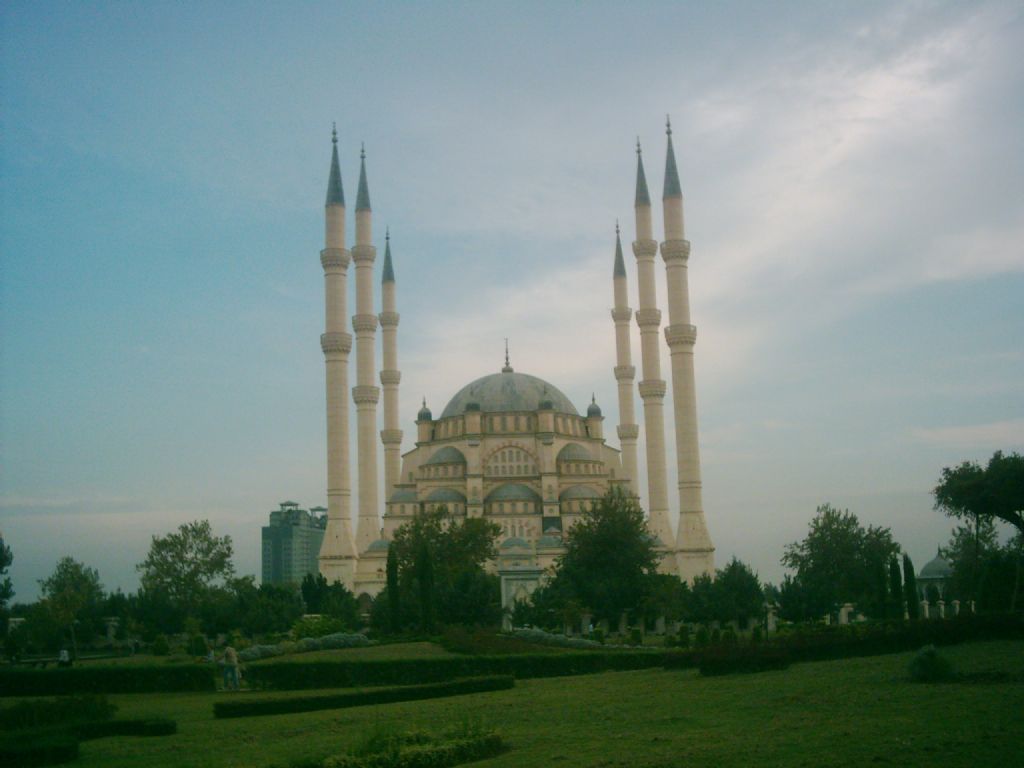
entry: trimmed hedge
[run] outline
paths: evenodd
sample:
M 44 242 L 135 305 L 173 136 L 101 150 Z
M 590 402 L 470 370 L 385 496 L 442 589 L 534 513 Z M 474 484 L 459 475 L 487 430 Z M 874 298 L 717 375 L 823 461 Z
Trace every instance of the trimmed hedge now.
M 0 764 L 7 768 L 25 768 L 54 765 L 69 762 L 77 759 L 79 755 L 79 742 L 73 735 L 65 733 L 51 733 L 36 739 L 15 738 L 10 736 L 0 740 Z
M 0 731 L 44 728 L 58 725 L 89 721 L 109 720 L 117 710 L 117 706 L 108 702 L 104 696 L 85 695 L 55 699 L 36 699 L 21 701 L 11 706 L 0 709 Z
M 0 669 L 0 696 L 31 696 L 88 693 L 144 693 L 198 691 L 215 691 L 214 670 L 208 666 L 126 666 L 97 666 L 39 670 L 18 668 Z
M 291 768 L 447 768 L 496 756 L 505 750 L 505 745 L 497 733 L 492 732 L 472 736 L 452 737 L 444 739 L 413 739 L 393 749 L 386 749 L 377 753 L 359 755 L 353 754 L 333 756 L 320 760 L 304 760 L 291 763 Z
M 247 674 L 250 686 L 276 690 L 295 690 L 373 686 L 411 685 L 449 681 L 461 678 L 491 675 L 510 675 L 518 679 L 579 675 L 603 672 L 661 667 L 671 652 L 655 651 L 596 652 L 566 652 L 554 654 L 523 654 L 499 656 L 475 656 L 440 658 L 389 660 L 291 662 L 272 662 L 248 667 Z
M 83 723 L 73 728 L 73 733 L 82 741 L 113 736 L 157 737 L 177 734 L 177 725 L 175 720 L 162 719 L 134 719 L 91 722 Z
M 330 695 L 267 700 L 235 700 L 214 702 L 214 715 L 218 718 L 227 718 L 304 712 L 449 697 L 468 694 L 510 689 L 515 685 L 512 676 L 494 676 L 423 685 L 394 688 L 385 688 Z
M 699 671 L 702 676 L 713 676 L 737 673 L 756 673 L 766 671 L 787 669 L 791 663 L 788 652 L 781 648 L 765 648 L 757 646 L 736 647 L 736 646 L 709 649 L 700 655 Z

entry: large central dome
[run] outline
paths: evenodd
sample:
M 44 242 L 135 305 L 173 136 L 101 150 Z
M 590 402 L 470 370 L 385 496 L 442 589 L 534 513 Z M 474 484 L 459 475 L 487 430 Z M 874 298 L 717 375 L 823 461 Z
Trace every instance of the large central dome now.
M 483 412 L 535 411 L 543 401 L 549 401 L 554 411 L 578 416 L 577 411 L 570 400 L 555 386 L 535 376 L 514 372 L 508 367 L 501 372 L 482 377 L 463 387 L 451 400 L 442 413 L 441 419 L 460 415 L 465 412 L 467 405 L 475 402 Z

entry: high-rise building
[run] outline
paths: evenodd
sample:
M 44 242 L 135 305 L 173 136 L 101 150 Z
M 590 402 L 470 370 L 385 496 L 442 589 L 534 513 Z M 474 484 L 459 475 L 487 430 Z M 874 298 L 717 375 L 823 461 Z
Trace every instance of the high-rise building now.
M 269 513 L 269 525 L 262 527 L 262 584 L 299 584 L 307 574 L 317 574 L 319 569 L 318 558 L 327 523 L 327 510 L 323 507 L 313 507 L 308 510 L 300 509 L 295 501 L 280 502 L 280 508 Z

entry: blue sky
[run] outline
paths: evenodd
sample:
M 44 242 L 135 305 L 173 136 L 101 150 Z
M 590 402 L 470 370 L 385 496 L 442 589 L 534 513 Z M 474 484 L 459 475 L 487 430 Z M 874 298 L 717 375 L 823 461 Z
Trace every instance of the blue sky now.
M 930 491 L 943 465 L 1024 447 L 1024 95 L 1024 8 L 1018 3 L 664 3 L 124 4 L 11 2 L 0 10 L 2 108 L 0 115 L 0 529 L 13 550 L 16 599 L 27 599 L 65 553 L 98 568 L 106 586 L 133 589 L 151 537 L 200 517 L 234 538 L 239 571 L 259 572 L 259 528 L 279 500 L 325 503 L 322 332 L 322 215 L 331 122 L 337 120 L 345 193 L 354 200 L 359 144 L 365 140 L 377 233 L 390 225 L 398 284 L 402 422 L 409 450 L 421 396 L 438 412 L 464 382 L 499 369 L 507 335 L 515 368 L 553 381 L 581 407 L 595 391 L 611 428 L 616 422 L 611 281 L 615 218 L 632 238 L 633 142 L 642 140 L 652 192 L 661 190 L 665 113 L 672 113 L 687 216 L 706 512 L 721 564 L 734 554 L 777 582 L 782 545 L 801 537 L 818 503 L 847 506 L 866 523 L 889 526 L 920 567 L 948 537 L 950 522 L 931 509 Z M 636 304 L 635 265 L 628 259 L 632 304 Z

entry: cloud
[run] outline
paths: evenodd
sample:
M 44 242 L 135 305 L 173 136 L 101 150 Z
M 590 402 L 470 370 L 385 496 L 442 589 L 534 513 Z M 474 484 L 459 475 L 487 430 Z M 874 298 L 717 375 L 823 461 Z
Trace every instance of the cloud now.
M 915 440 L 926 443 L 944 445 L 952 445 L 975 448 L 984 447 L 994 450 L 1024 446 L 1024 417 L 987 423 L 949 427 L 919 428 L 912 431 L 912 436 Z

